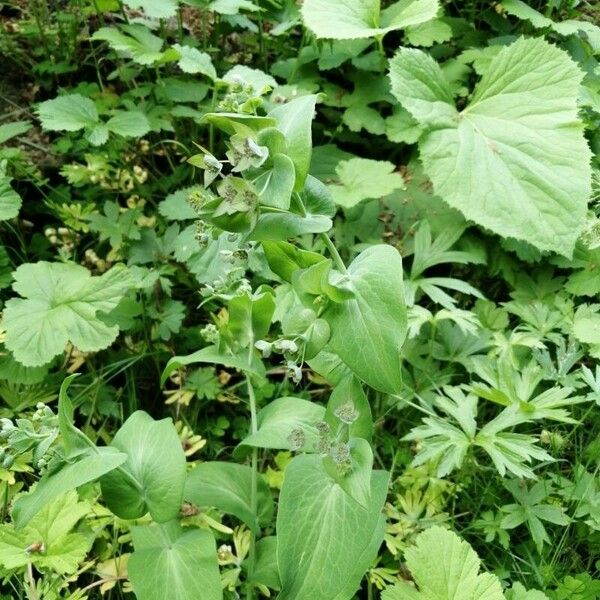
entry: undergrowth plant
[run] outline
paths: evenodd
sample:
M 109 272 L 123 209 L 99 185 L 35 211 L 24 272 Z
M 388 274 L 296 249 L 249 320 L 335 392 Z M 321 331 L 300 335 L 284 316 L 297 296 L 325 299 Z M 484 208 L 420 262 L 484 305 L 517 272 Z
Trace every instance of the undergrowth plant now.
M 350 0 L 167 2 L 81 0 L 54 15 L 39 1 L 12 24 L 0 46 L 14 70 L 33 64 L 41 91 L 34 118 L 19 107 L 0 127 L 0 213 L 5 241 L 0 248 L 2 307 L 0 371 L 3 521 L 0 527 L 0 575 L 3 598 L 182 600 L 275 597 L 284 600 L 551 600 L 600 598 L 598 444 L 600 392 L 600 322 L 597 213 L 600 32 L 593 7 L 565 2 L 467 2 Z M 48 147 L 54 164 L 33 164 L 28 153 Z

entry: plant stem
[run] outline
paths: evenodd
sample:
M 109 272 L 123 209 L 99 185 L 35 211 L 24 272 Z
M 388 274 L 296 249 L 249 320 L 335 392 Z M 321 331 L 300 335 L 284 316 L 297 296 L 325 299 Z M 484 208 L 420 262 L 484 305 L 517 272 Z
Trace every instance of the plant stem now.
M 332 257 L 334 262 L 338 268 L 342 273 L 347 273 L 346 267 L 340 255 L 332 241 L 326 233 L 319 234 L 328 249 Z
M 257 517 L 258 475 L 258 448 L 253 447 L 251 457 L 251 479 L 250 502 L 251 511 L 254 516 Z M 251 422 L 251 434 L 256 434 L 258 430 L 257 418 L 256 401 L 254 390 L 250 376 L 246 374 L 246 380 L 249 403 Z M 256 535 L 254 531 L 251 532 L 248 560 L 248 580 L 253 576 L 255 564 L 255 557 Z M 249 583 L 247 587 L 246 599 L 250 600 L 254 600 L 254 587 Z M 251 339 L 249 348 L 248 363 L 250 367 L 252 361 L 252 355 L 254 344 L 253 339 Z

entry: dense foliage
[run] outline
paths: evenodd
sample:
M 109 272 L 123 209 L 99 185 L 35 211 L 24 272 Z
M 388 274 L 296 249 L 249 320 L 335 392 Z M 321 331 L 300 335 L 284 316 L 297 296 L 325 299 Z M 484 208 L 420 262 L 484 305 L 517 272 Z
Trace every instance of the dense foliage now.
M 0 352 L 0 599 L 213 600 L 272 597 L 282 600 L 600 600 L 600 168 L 600 8 L 588 1 L 312 0 L 14 0 L 0 3 Z

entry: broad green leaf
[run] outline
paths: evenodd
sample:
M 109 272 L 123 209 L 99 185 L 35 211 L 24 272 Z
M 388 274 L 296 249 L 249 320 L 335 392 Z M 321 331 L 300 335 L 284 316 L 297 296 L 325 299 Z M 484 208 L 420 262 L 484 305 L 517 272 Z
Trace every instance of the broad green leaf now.
M 103 497 L 111 511 L 121 518 L 128 519 L 137 519 L 149 512 L 154 521 L 161 523 L 174 519 L 179 513 L 181 506 L 186 473 L 186 461 L 179 436 L 170 418 L 156 421 L 143 411 L 137 411 L 128 418 L 112 440 L 111 446 L 127 455 L 127 460 L 119 469 L 108 474 L 102 478 L 101 485 Z
M 115 27 L 103 27 L 97 30 L 92 36 L 92 40 L 99 40 L 108 42 L 112 49 L 131 59 L 135 62 L 141 65 L 152 65 L 169 57 L 162 51 L 163 40 L 159 37 L 150 32 L 148 28 L 140 24 L 134 25 L 121 25 L 119 28 Z M 177 59 L 179 55 L 178 51 L 174 51 L 173 59 Z
M 181 221 L 197 219 L 197 214 L 190 205 L 187 200 L 191 193 L 202 190 L 202 186 L 189 186 L 191 187 L 181 189 L 171 193 L 159 204 L 159 213 L 169 220 Z
M 310 233 L 324 233 L 330 231 L 334 223 L 330 217 L 323 215 L 313 215 L 303 216 L 292 213 L 263 213 L 259 217 L 256 225 L 249 237 L 249 239 L 260 241 L 277 240 L 284 240 Z
M 214 507 L 236 517 L 246 524 L 249 528 L 256 532 L 260 531 L 260 526 L 268 524 L 271 519 L 273 511 L 273 503 L 270 490 L 261 475 L 258 476 L 258 511 L 256 516 L 252 511 L 250 494 L 252 474 L 250 467 L 233 463 L 213 461 L 199 464 L 188 473 L 183 497 L 184 501 L 190 502 L 199 507 Z
M 49 570 L 63 574 L 70 574 L 75 572 L 85 557 L 91 543 L 82 533 L 72 533 L 73 526 L 90 512 L 90 504 L 79 501 L 76 491 L 70 491 L 56 497 L 50 502 L 22 529 L 17 529 L 9 524 L 0 525 L 0 565 L 9 570 L 20 569 L 30 563 L 43 572 Z M 30 550 L 32 546 L 43 544 L 43 551 L 35 552 Z
M 94 126 L 90 130 L 86 132 L 85 137 L 91 145 L 96 146 L 100 146 L 104 144 L 108 141 L 110 132 L 108 127 L 103 123 L 99 123 Z
M 0 144 L 5 142 L 14 137 L 20 136 L 30 130 L 32 126 L 31 122 L 27 121 L 13 121 L 15 122 L 6 123 L 0 126 Z
M 275 536 L 268 536 L 260 539 L 256 545 L 256 561 L 254 571 L 249 579 L 251 581 L 277 590 L 281 589 L 281 586 L 277 564 L 277 540 Z
M 69 459 L 79 456 L 82 452 L 91 450 L 95 452 L 96 448 L 92 441 L 74 425 L 74 408 L 68 394 L 68 389 L 72 382 L 79 374 L 72 374 L 64 379 L 59 390 L 59 397 L 57 413 L 59 429 L 66 458 Z
M 416 539 L 415 545 L 407 549 L 405 553 L 406 564 L 412 575 L 419 591 L 408 584 L 399 584 L 384 591 L 382 596 L 383 600 L 504 600 L 500 581 L 494 574 L 480 574 L 481 561 L 470 545 L 452 532 L 435 525 L 422 533 Z
M 584 226 L 591 179 L 589 160 L 590 154 L 577 113 L 578 88 L 583 75 L 566 53 L 540 39 L 521 39 L 502 50 L 492 59 L 468 106 L 459 113 L 454 106 L 449 86 L 435 61 L 421 51 L 402 49 L 391 62 L 390 75 L 393 93 L 418 122 L 428 128 L 418 142 L 425 171 L 432 180 L 435 193 L 468 218 L 502 236 L 524 240 L 541 250 L 550 250 L 570 257 L 577 239 Z
M 128 562 L 128 574 L 137 600 L 198 600 L 222 600 L 223 596 L 218 566 L 215 540 L 210 531 L 193 528 L 184 529 L 175 521 L 161 525 L 155 524 L 131 527 L 134 550 Z
M 181 56 L 177 64 L 181 70 L 187 73 L 200 73 L 208 77 L 213 80 L 217 79 L 217 74 L 212 62 L 210 55 L 195 48 L 190 46 L 183 46 L 179 44 L 174 44 L 173 47 Z
M 312 94 L 301 96 L 271 110 L 268 116 L 276 120 L 276 127 L 284 134 L 286 142 L 286 154 L 292 161 L 295 167 L 295 191 L 302 190 L 310 166 L 312 147 L 312 122 L 317 96 Z
M 240 83 L 251 86 L 254 94 L 259 94 L 266 88 L 273 88 L 277 87 L 277 81 L 270 75 L 258 69 L 254 69 L 246 66 L 237 64 L 233 67 L 223 76 L 223 80 L 229 83 Z
M 148 17 L 159 19 L 168 19 L 176 16 L 178 4 L 178 0 L 124 0 L 124 4 L 128 6 L 129 8 L 142 10 Z
M 128 270 L 119 264 L 100 276 L 92 276 L 86 268 L 72 263 L 54 263 L 42 262 L 21 265 L 14 273 L 13 289 L 23 297 L 8 299 L 4 313 L 4 324 L 7 334 L 6 345 L 18 361 L 27 366 L 42 366 L 63 351 L 68 341 L 83 352 L 97 351 L 108 347 L 118 335 L 118 327 L 105 325 L 98 313 L 107 313 L 114 309 L 125 294 L 133 285 L 133 280 Z
M 0 221 L 8 220 L 17 216 L 22 204 L 22 200 L 19 194 L 10 186 L 11 179 L 2 173 L 1 166 L 0 164 Z
M 233 135 L 237 133 L 236 128 L 237 124 L 245 126 L 257 131 L 267 127 L 271 127 L 276 125 L 276 120 L 270 116 L 262 116 L 237 113 L 224 113 L 208 113 L 203 117 L 203 121 L 210 123 L 214 125 L 229 135 Z
M 259 411 L 257 416 L 258 428 L 257 432 L 248 436 L 241 442 L 239 446 L 251 446 L 261 448 L 288 450 L 298 450 L 290 440 L 294 431 L 302 431 L 301 437 L 305 441 L 301 446 L 310 449 L 319 436 L 316 427 L 317 422 L 322 421 L 325 413 L 325 408 L 317 404 L 300 398 L 284 397 L 273 401 Z
M 296 270 L 303 269 L 322 261 L 326 259 L 322 255 L 312 252 L 300 249 L 289 243 L 284 241 L 263 241 L 262 245 L 270 268 L 274 273 L 286 281 L 291 282 L 293 274 Z
M 592 22 L 586 21 L 580 21 L 571 19 L 558 22 L 552 20 L 530 6 L 521 0 L 502 0 L 501 5 L 507 13 L 529 22 L 537 29 L 544 29 L 549 28 L 560 35 L 567 36 L 583 32 L 596 52 L 600 49 L 600 27 Z
M 150 131 L 150 124 L 145 114 L 139 111 L 132 110 L 130 111 L 118 111 L 107 121 L 106 126 L 110 131 L 124 137 L 142 137 Z
M 404 28 L 428 21 L 436 16 L 439 6 L 437 0 L 401 0 L 381 11 L 380 0 L 304 0 L 302 14 L 305 24 L 317 37 L 339 39 L 363 38 L 381 36 L 390 31 Z
M 266 337 L 270 327 L 273 313 L 275 309 L 275 302 L 271 289 L 258 289 L 251 295 L 247 293 L 234 296 L 229 302 L 228 307 L 229 313 L 228 330 L 232 335 L 234 340 L 241 348 L 245 348 L 252 342 Z
M 288 156 L 281 153 L 273 155 L 273 163 L 272 168 L 262 174 L 254 180 L 254 185 L 260 198 L 260 203 L 265 206 L 274 207 L 285 211 L 289 208 L 290 204 L 291 195 L 294 188 L 295 178 L 295 169 L 294 164 Z
M 382 540 L 385 523 L 381 511 L 386 497 L 389 475 L 381 471 L 374 471 L 371 480 L 371 502 L 368 510 L 362 507 L 345 492 L 325 471 L 321 457 L 314 455 L 299 455 L 286 467 L 277 518 L 278 562 L 282 586 L 279 600 L 313 600 L 317 598 L 332 600 L 349 600 L 357 590 L 364 573 L 377 553 Z
M 170 359 L 167 363 L 161 377 L 161 387 L 172 372 L 184 366 L 197 363 L 214 363 L 237 369 L 254 377 L 260 382 L 265 380 L 265 370 L 263 365 L 260 361 L 256 360 L 249 366 L 247 356 L 241 357 L 223 353 L 215 346 L 209 346 L 187 356 L 176 356 Z
M 401 386 L 401 348 L 407 333 L 407 321 L 404 301 L 402 260 L 398 251 L 391 246 L 382 244 L 372 246 L 357 256 L 348 268 L 348 287 L 354 294 L 354 298 L 341 303 L 331 303 L 322 316 L 330 323 L 332 334 L 329 345 L 355 374 L 373 388 L 390 393 L 399 393 Z
M 573 334 L 578 341 L 583 343 L 596 345 L 600 343 L 600 314 L 598 311 L 598 305 L 584 305 L 578 307 L 573 319 Z
M 80 455 L 72 462 L 64 464 L 58 471 L 49 473 L 43 476 L 32 490 L 15 501 L 12 514 L 16 529 L 26 526 L 41 509 L 57 497 L 64 493 L 97 479 L 123 464 L 127 458 L 126 455 L 112 448 L 101 447 L 94 449 L 90 449 L 86 454 Z
M 547 595 L 537 590 L 527 590 L 524 586 L 517 582 L 518 583 L 513 584 L 511 588 L 505 592 L 506 600 L 549 600 Z
M 394 165 L 390 162 L 359 158 L 352 159 L 340 162 L 336 168 L 336 173 L 340 183 L 327 186 L 335 203 L 345 208 L 351 208 L 363 200 L 368 199 L 380 199 L 398 189 L 404 188 L 404 182 L 402 176 L 396 172 Z
M 336 385 L 330 397 L 328 402 L 324 419 L 329 424 L 333 431 L 336 431 L 340 422 L 339 418 L 335 415 L 336 411 L 341 407 L 350 403 L 357 416 L 356 420 L 349 426 L 349 433 L 350 437 L 359 437 L 370 441 L 373 433 L 373 423 L 370 406 L 367 398 L 360 383 L 356 378 L 351 376 L 344 379 Z
M 38 116 L 45 130 L 58 131 L 77 131 L 86 127 L 92 127 L 99 122 L 99 116 L 93 101 L 79 94 L 70 94 L 57 97 L 57 98 L 40 103 L 37 109 Z

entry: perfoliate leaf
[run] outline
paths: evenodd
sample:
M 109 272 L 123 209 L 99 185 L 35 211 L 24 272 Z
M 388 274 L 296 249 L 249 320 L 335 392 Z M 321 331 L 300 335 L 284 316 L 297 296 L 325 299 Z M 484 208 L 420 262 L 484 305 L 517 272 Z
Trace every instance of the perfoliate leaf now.
M 280 600 L 311 600 L 321 598 L 341 600 L 351 598 L 358 587 L 363 574 L 375 555 L 383 537 L 384 518 L 381 513 L 387 490 L 388 474 L 382 471 L 373 472 L 371 480 L 371 501 L 367 510 L 349 496 L 325 471 L 321 457 L 314 455 L 302 455 L 294 458 L 286 469 L 280 499 L 277 519 L 278 563 L 282 586 Z
M 181 527 L 176 520 L 162 525 L 132 526 L 131 531 L 135 550 L 128 561 L 128 572 L 137 600 L 163 600 L 167 598 L 174 600 L 222 600 L 223 596 L 217 560 L 216 544 L 213 535 L 208 531 L 191 528 L 187 531 Z
M 245 523 L 251 529 L 256 532 L 260 531 L 260 526 L 270 522 L 273 512 L 273 503 L 270 491 L 263 477 L 258 475 L 258 504 L 257 515 L 253 513 L 250 493 L 252 473 L 249 466 L 217 461 L 200 463 L 190 471 L 186 479 L 183 499 L 199 507 L 213 507 L 233 515 Z
M 349 160 L 341 161 L 336 168 L 336 173 L 340 183 L 327 186 L 335 203 L 345 208 L 351 208 L 363 200 L 383 198 L 395 190 L 404 188 L 404 182 L 402 176 L 396 172 L 394 165 L 390 162 L 359 158 L 353 158 Z
M 106 348 L 113 342 L 119 332 L 117 326 L 108 326 L 101 320 L 99 313 L 109 313 L 133 285 L 133 280 L 127 268 L 118 265 L 99 277 L 92 277 L 89 271 L 81 266 L 73 264 L 50 263 L 42 262 L 21 265 L 14 273 L 13 289 L 23 297 L 8 299 L 4 313 L 4 324 L 7 332 L 6 345 L 18 361 L 27 366 L 40 366 L 46 364 L 55 356 L 61 353 L 68 341 L 84 352 L 96 351 Z
M 257 432 L 248 436 L 241 442 L 240 446 L 289 450 L 297 450 L 297 447 L 292 448 L 291 437 L 295 431 L 300 431 L 303 442 L 302 446 L 310 449 L 318 437 L 318 433 L 315 424 L 323 419 L 326 410 L 318 404 L 300 398 L 284 397 L 273 401 L 259 411 L 257 416 L 258 428 Z
M 481 561 L 471 546 L 451 531 L 435 526 L 425 531 L 418 536 L 414 545 L 405 552 L 406 562 L 419 591 L 408 584 L 399 584 L 383 591 L 382 600 L 504 600 L 500 581 L 494 574 L 480 574 Z
M 317 37 L 339 39 L 363 38 L 380 36 L 390 31 L 401 29 L 427 21 L 435 17 L 439 7 L 437 0 L 401 0 L 381 11 L 381 0 L 306 0 L 303 5 L 302 13 L 305 24 Z
M 583 75 L 566 53 L 540 39 L 521 39 L 502 50 L 491 61 L 468 106 L 459 113 L 454 106 L 450 88 L 439 67 L 431 57 L 418 50 L 402 49 L 391 62 L 390 76 L 393 93 L 416 120 L 428 129 L 419 140 L 421 159 L 436 193 L 468 218 L 502 236 L 524 240 L 542 250 L 551 250 L 569 257 L 584 225 L 591 178 L 589 161 L 590 153 L 577 116 L 577 100 L 579 85 Z M 519 219 L 512 218 L 518 211 Z
M 107 474 L 100 482 L 104 499 L 111 510 L 121 518 L 130 519 L 139 518 L 149 512 L 155 522 L 162 523 L 173 519 L 178 515 L 181 505 L 186 474 L 186 459 L 176 429 L 170 419 L 155 420 L 143 411 L 136 411 L 125 422 L 112 441 L 111 446 L 127 455 L 127 459 L 120 469 Z
M 47 130 L 58 131 L 77 131 L 85 127 L 92 127 L 99 121 L 99 117 L 94 101 L 79 94 L 71 94 L 58 97 L 54 99 L 43 102 L 38 106 L 37 112 L 43 128 Z
M 372 387 L 384 392 L 398 393 L 401 386 L 401 348 L 407 333 L 407 322 L 402 277 L 402 259 L 398 251 L 390 245 L 373 245 L 357 256 L 348 268 L 348 285 L 355 297 L 339 303 L 332 303 L 322 316 L 330 323 L 332 334 L 329 345 L 358 377 Z

